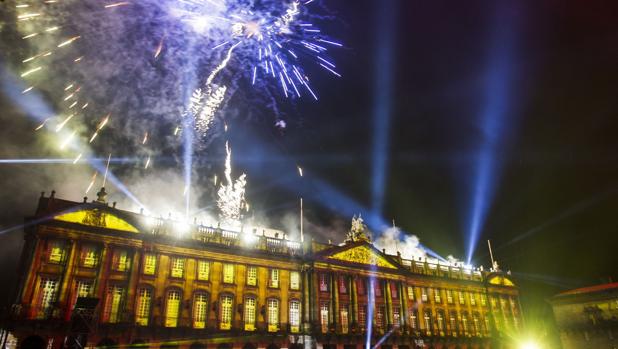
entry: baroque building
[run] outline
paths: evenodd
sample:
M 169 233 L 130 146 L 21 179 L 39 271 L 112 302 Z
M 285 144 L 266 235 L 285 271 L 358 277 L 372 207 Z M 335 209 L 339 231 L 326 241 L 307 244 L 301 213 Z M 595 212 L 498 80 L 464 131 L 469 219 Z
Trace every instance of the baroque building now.
M 9 320 L 3 324 L 21 348 L 110 347 L 253 349 L 307 348 L 328 349 L 359 349 L 366 346 L 388 348 L 511 348 L 507 339 L 522 328 L 522 319 L 517 289 L 508 275 L 497 270 L 486 271 L 419 260 L 405 260 L 399 255 L 388 255 L 373 246 L 360 219 L 355 219 L 346 240 L 338 245 L 309 241 L 290 241 L 284 234 L 261 231 L 234 231 L 197 225 L 187 225 L 117 209 L 107 205 L 103 189 L 96 202 L 74 202 L 41 195 L 35 215 L 25 221 L 25 241 L 19 273 L 20 279 Z

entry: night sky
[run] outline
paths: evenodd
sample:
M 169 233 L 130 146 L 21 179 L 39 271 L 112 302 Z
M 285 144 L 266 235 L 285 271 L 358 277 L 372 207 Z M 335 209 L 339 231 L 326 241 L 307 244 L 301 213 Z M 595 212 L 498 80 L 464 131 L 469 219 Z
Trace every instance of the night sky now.
M 618 4 L 614 1 L 425 1 L 403 0 L 393 3 L 392 56 L 380 70 L 392 75 L 388 99 L 392 104 L 387 136 L 384 196 L 381 218 L 419 236 L 422 243 L 443 256 L 451 254 L 465 260 L 470 242 L 470 221 L 476 195 L 483 197 L 487 213 L 481 223 L 473 262 L 489 266 L 486 240 L 491 238 L 495 255 L 503 269 L 511 270 L 521 288 L 524 311 L 531 322 L 552 318 L 545 299 L 562 290 L 618 279 L 616 245 L 618 194 Z M 377 15 L 386 1 L 326 1 L 326 5 L 337 18 L 323 25 L 346 44 L 335 55 L 342 78 L 320 78 L 316 83 L 322 99 L 317 103 L 306 100 L 281 108 L 288 126 L 283 130 L 273 127 L 274 116 L 263 110 L 249 120 L 238 115 L 229 120 L 236 167 L 249 175 L 248 198 L 260 215 L 269 217 L 274 226 L 283 224 L 279 218 L 297 211 L 299 194 L 307 195 L 308 231 L 318 238 L 340 241 L 355 208 L 372 208 L 375 198 L 371 191 L 376 165 L 372 155 L 376 133 L 374 113 L 377 96 L 377 50 L 386 40 Z M 32 213 L 39 192 L 72 185 L 70 176 L 53 176 L 54 171 L 70 174 L 65 165 L 0 165 L 2 201 L 0 230 L 20 223 L 21 218 Z M 0 158 L 45 157 L 51 154 L 31 131 L 36 124 L 25 118 L 6 96 L 0 95 Z M 22 231 L 4 232 L 0 248 L 6 275 L 15 267 Z M 486 191 L 477 195 L 478 165 L 490 157 Z M 220 146 L 218 156 L 204 150 L 203 163 L 221 156 Z M 241 111 L 255 108 L 231 97 Z M 306 170 L 302 180 L 295 174 L 297 163 Z M 338 200 L 331 191 L 335 190 L 349 200 Z M 82 196 L 70 197 L 60 191 L 57 195 L 78 201 Z M 222 145 L 222 138 L 212 143 Z M 7 22 L 0 29 L 7 31 Z

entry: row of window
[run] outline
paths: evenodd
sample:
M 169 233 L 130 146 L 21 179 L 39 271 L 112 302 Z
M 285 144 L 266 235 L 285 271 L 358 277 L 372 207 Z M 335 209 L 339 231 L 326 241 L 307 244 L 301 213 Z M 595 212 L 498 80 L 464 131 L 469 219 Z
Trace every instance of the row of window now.
M 457 303 L 461 305 L 469 304 L 475 306 L 479 304 L 482 306 L 487 306 L 487 297 L 484 293 L 458 291 L 446 289 L 423 287 L 407 286 L 407 295 L 409 300 L 415 301 L 428 302 L 432 301 L 441 305 L 445 300 L 447 304 L 453 304 Z M 370 289 L 375 297 L 383 297 L 383 285 L 386 285 L 386 290 L 389 291 L 392 299 L 399 299 L 399 292 L 397 288 L 397 283 L 386 281 L 386 284 L 379 280 L 367 280 L 359 277 L 356 282 L 357 292 L 360 295 L 365 295 L 367 282 L 372 282 Z M 337 275 L 337 286 L 339 294 L 347 294 L 350 280 L 349 276 L 343 275 Z M 330 282 L 331 275 L 324 273 L 319 273 L 319 290 L 322 292 L 329 292 L 331 287 Z M 514 298 L 500 298 L 501 307 L 505 309 L 507 301 L 512 309 L 516 309 L 516 302 Z M 498 300 L 492 297 L 491 300 L 493 308 L 497 307 Z
M 80 247 L 79 260 L 79 266 L 87 268 L 93 268 L 98 266 L 100 255 L 99 249 L 96 245 L 88 244 L 84 244 Z M 119 272 L 127 272 L 130 270 L 131 262 L 130 252 L 125 249 L 113 249 L 112 254 L 111 270 Z M 65 242 L 60 240 L 50 240 L 48 243 L 48 262 L 57 264 L 65 262 L 67 251 L 67 247 Z M 170 276 L 173 278 L 184 278 L 185 276 L 187 259 L 183 257 L 170 257 Z M 158 265 L 158 255 L 148 253 L 143 256 L 142 273 L 145 275 L 156 275 Z M 196 279 L 202 281 L 209 281 L 212 262 L 205 260 L 197 260 L 197 266 Z M 223 264 L 222 273 L 222 277 L 223 283 L 231 284 L 235 283 L 236 271 L 236 264 Z M 256 266 L 247 266 L 246 271 L 246 284 L 249 286 L 258 286 L 258 270 Z M 268 287 L 275 288 L 279 288 L 280 284 L 280 269 L 270 269 L 269 274 Z M 300 273 L 293 270 L 290 274 L 290 288 L 293 290 L 300 290 Z

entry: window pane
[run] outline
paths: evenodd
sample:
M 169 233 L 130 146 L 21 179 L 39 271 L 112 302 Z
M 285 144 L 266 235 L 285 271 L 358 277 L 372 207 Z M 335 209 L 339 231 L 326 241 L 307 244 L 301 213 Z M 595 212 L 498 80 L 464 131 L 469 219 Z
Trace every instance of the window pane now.
M 56 300 L 58 289 L 58 280 L 47 278 L 41 279 L 39 295 L 37 314 L 37 318 L 41 319 L 45 319 L 51 315 L 52 305 Z
M 358 307 L 358 321 L 359 325 L 362 330 L 365 330 L 366 326 L 366 306 L 362 305 Z
M 252 286 L 257 286 L 257 267 L 253 266 L 249 266 L 247 269 L 247 285 Z
M 274 288 L 278 288 L 279 286 L 279 270 L 277 269 L 271 269 L 270 272 L 270 278 L 269 287 Z
M 392 311 L 393 309 L 393 325 L 396 327 L 394 328 L 398 328 L 401 326 L 400 309 L 398 306 L 393 306 Z
M 414 289 L 414 287 L 413 286 L 409 286 L 407 287 L 408 299 L 411 300 L 415 300 Z
M 210 268 L 210 263 L 206 261 L 200 260 L 198 262 L 198 280 L 204 281 L 208 281 L 209 280 Z
M 75 289 L 72 296 L 71 303 L 71 309 L 73 309 L 76 303 L 78 297 L 89 297 L 92 289 L 93 282 L 89 280 L 78 280 L 75 285 Z
M 382 306 L 377 306 L 376 308 L 376 312 L 375 317 L 376 327 L 380 329 L 384 329 L 384 307 Z
M 320 306 L 320 317 L 321 329 L 322 333 L 326 333 L 328 332 L 329 318 L 329 303 L 326 302 L 322 302 Z
M 171 257 L 171 274 L 170 272 L 171 277 L 178 278 L 182 278 L 184 275 L 185 263 L 185 259 L 183 258 L 177 258 L 173 257 L 172 259 Z
M 268 332 L 276 332 L 278 331 L 279 323 L 279 301 L 275 299 L 269 299 L 267 305 L 268 303 L 268 315 L 267 319 L 268 323 Z
M 220 315 L 220 329 L 227 330 L 231 329 L 233 311 L 232 310 L 232 302 L 233 300 L 231 296 L 222 296 L 220 303 L 221 303 L 220 310 L 221 314 Z
M 329 279 L 327 274 L 322 273 L 320 274 L 319 275 L 319 287 L 321 292 L 328 292 L 329 289 L 328 280 Z
M 156 255 L 152 254 L 146 254 L 144 257 L 144 261 L 143 274 L 148 275 L 154 275 L 156 270 L 156 262 L 157 260 Z
M 347 292 L 347 278 L 344 276 L 339 276 L 338 281 L 339 279 L 339 292 L 342 294 L 346 294 Z
M 80 252 L 80 264 L 82 267 L 93 268 L 97 265 L 98 259 L 98 250 L 95 246 L 91 245 L 83 245 Z
M 124 250 L 114 250 L 112 270 L 123 272 L 129 270 L 130 266 L 130 259 L 128 255 L 128 251 Z
M 124 296 L 124 288 L 117 286 L 109 286 L 106 291 L 105 302 L 105 306 L 103 314 L 103 322 L 116 323 L 120 321 L 120 311 Z
M 166 304 L 165 323 L 165 327 L 177 327 L 180 307 L 180 292 L 173 290 L 168 292 Z
M 245 325 L 244 327 L 245 331 L 255 331 L 256 315 L 256 299 L 252 297 L 245 298 L 244 317 L 244 321 Z
M 343 303 L 340 307 L 340 311 L 341 331 L 342 333 L 347 334 L 349 329 L 348 309 L 348 305 Z
M 300 273 L 296 271 L 292 271 L 290 275 L 290 288 L 293 290 L 299 290 L 300 288 Z
M 63 263 L 65 259 L 66 254 L 66 250 L 65 243 L 61 241 L 50 241 L 49 244 L 49 249 L 48 262 L 51 263 Z
M 226 283 L 234 283 L 234 278 L 235 266 L 232 264 L 224 264 L 223 267 L 223 282 Z
M 196 293 L 194 297 L 193 312 L 193 327 L 198 329 L 202 329 L 206 327 L 207 318 L 208 312 L 208 299 L 207 294 L 203 293 Z
M 152 294 L 151 290 L 147 288 L 143 288 L 138 290 L 138 297 L 136 313 L 136 323 L 141 326 L 148 326 L 150 314 L 150 310 Z
M 289 311 L 291 332 L 294 333 L 299 333 L 300 331 L 300 302 L 296 300 L 292 300 L 290 303 L 290 309 Z

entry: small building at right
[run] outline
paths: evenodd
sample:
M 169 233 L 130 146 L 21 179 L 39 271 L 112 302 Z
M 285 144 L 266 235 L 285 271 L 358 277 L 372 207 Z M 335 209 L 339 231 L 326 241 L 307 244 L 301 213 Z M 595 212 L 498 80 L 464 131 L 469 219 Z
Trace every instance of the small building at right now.
M 611 349 L 618 348 L 618 282 L 615 282 L 570 290 L 555 295 L 549 301 L 552 306 L 563 349 L 607 348 Z

